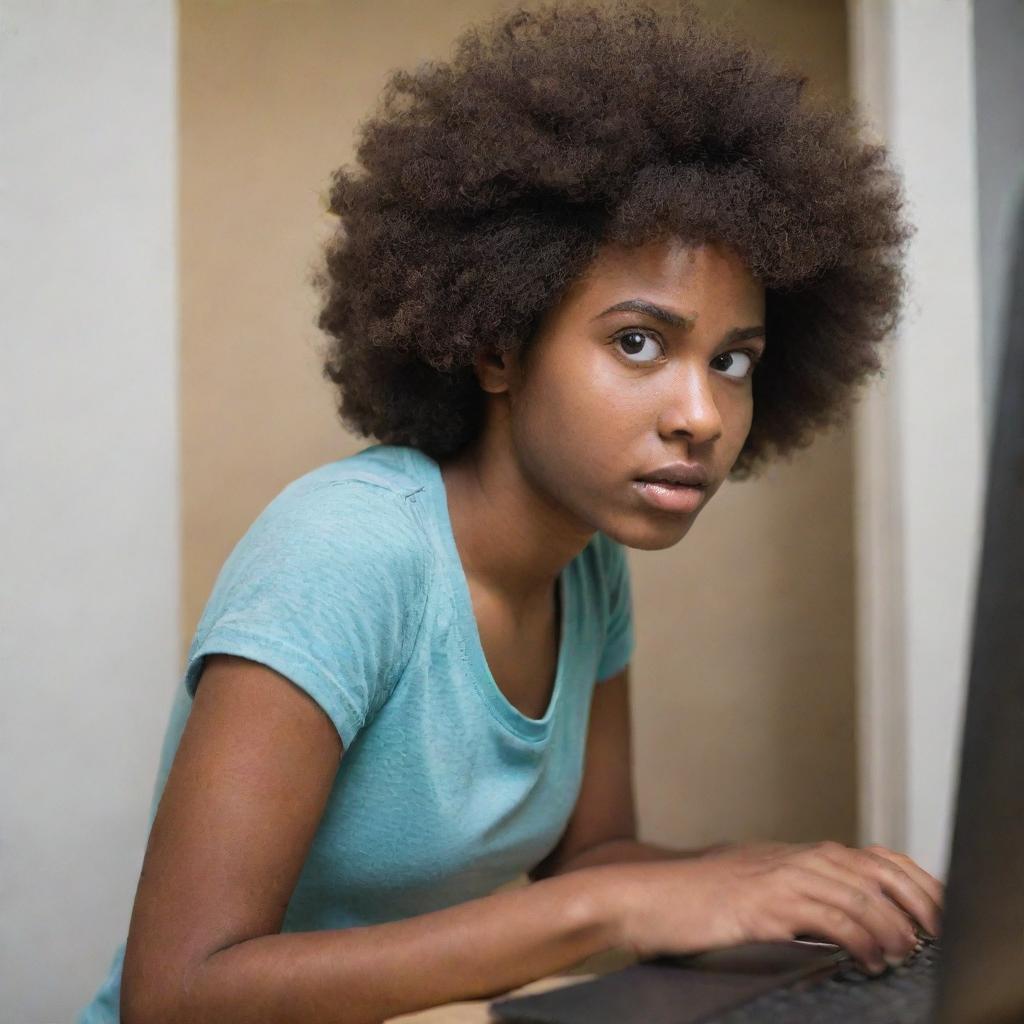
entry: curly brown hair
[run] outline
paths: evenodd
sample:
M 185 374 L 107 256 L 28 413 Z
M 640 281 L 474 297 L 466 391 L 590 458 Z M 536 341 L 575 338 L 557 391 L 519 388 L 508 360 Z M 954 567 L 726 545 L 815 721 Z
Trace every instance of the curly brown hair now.
M 473 370 L 474 355 L 484 347 L 526 354 L 542 315 L 608 242 L 633 245 L 675 234 L 693 245 L 712 240 L 732 246 L 766 288 L 766 353 L 753 377 L 753 425 L 731 475 L 746 478 L 772 448 L 781 455 L 808 445 L 817 429 L 846 419 L 856 385 L 880 369 L 879 347 L 898 317 L 903 288 L 902 255 L 911 230 L 902 218 L 903 190 L 882 145 L 861 140 L 859 121 L 848 107 L 811 104 L 803 94 L 806 77 L 711 29 L 688 7 L 670 13 L 622 0 L 613 4 L 548 4 L 503 15 L 461 34 L 451 60 L 391 72 L 378 109 L 362 125 L 357 154 L 362 174 L 340 168 L 333 173 L 329 209 L 341 219 L 313 279 L 323 298 L 317 325 L 330 336 L 322 373 L 338 387 L 340 420 L 355 432 L 387 443 L 414 445 L 439 460 L 472 442 L 481 428 L 485 397 Z

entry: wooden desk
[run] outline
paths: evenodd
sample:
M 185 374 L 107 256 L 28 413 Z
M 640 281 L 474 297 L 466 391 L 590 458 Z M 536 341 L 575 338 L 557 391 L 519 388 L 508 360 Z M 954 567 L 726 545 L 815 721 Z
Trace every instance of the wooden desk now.
M 516 995 L 534 994 L 556 988 L 589 980 L 611 970 L 621 969 L 637 962 L 635 957 L 623 951 L 615 950 L 588 958 L 570 971 L 534 981 L 497 998 L 506 998 Z M 497 1019 L 491 1017 L 488 1010 L 490 999 L 445 1004 L 425 1010 L 390 1018 L 387 1024 L 487 1024 Z

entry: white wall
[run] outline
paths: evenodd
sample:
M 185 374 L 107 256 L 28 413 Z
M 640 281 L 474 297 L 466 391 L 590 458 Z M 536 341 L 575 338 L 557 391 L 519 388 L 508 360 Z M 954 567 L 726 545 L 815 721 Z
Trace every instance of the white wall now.
M 946 872 L 978 560 L 985 467 L 974 89 L 972 0 L 850 0 L 855 91 L 904 176 L 910 219 L 918 228 L 908 258 L 909 292 L 906 315 L 896 337 L 885 381 L 859 409 L 857 433 L 860 666 L 861 839 L 902 849 L 934 874 Z
M 0 736 L 0 1019 L 24 1024 L 70 1020 L 100 983 L 114 948 L 126 931 L 145 841 L 148 806 L 167 709 L 178 672 L 179 531 L 177 394 L 175 14 L 171 0 L 5 0 L 0 15 L 0 475 L 0 678 L 3 702 Z

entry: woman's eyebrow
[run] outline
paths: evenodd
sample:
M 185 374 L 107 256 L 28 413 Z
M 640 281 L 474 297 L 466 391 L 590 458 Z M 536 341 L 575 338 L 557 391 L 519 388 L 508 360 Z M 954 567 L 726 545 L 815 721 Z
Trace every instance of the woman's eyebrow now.
M 638 312 L 646 315 L 675 327 L 690 327 L 695 322 L 695 318 L 689 318 L 664 308 L 641 298 L 632 298 L 618 303 L 609 307 L 593 318 L 595 320 L 610 313 L 621 311 L 629 311 Z
M 595 320 L 608 314 L 623 311 L 639 312 L 674 327 L 691 328 L 696 321 L 696 317 L 687 317 L 641 298 L 632 298 L 612 305 L 593 318 Z M 740 328 L 735 328 L 729 331 L 723 340 L 724 344 L 766 336 L 763 324 Z

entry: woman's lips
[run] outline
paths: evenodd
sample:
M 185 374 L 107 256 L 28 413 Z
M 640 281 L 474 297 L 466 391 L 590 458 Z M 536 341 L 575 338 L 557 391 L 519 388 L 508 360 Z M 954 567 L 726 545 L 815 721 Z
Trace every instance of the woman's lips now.
M 705 488 L 701 487 L 635 480 L 631 483 L 639 494 L 653 507 L 663 511 L 682 513 L 690 513 L 696 510 L 704 498 Z

